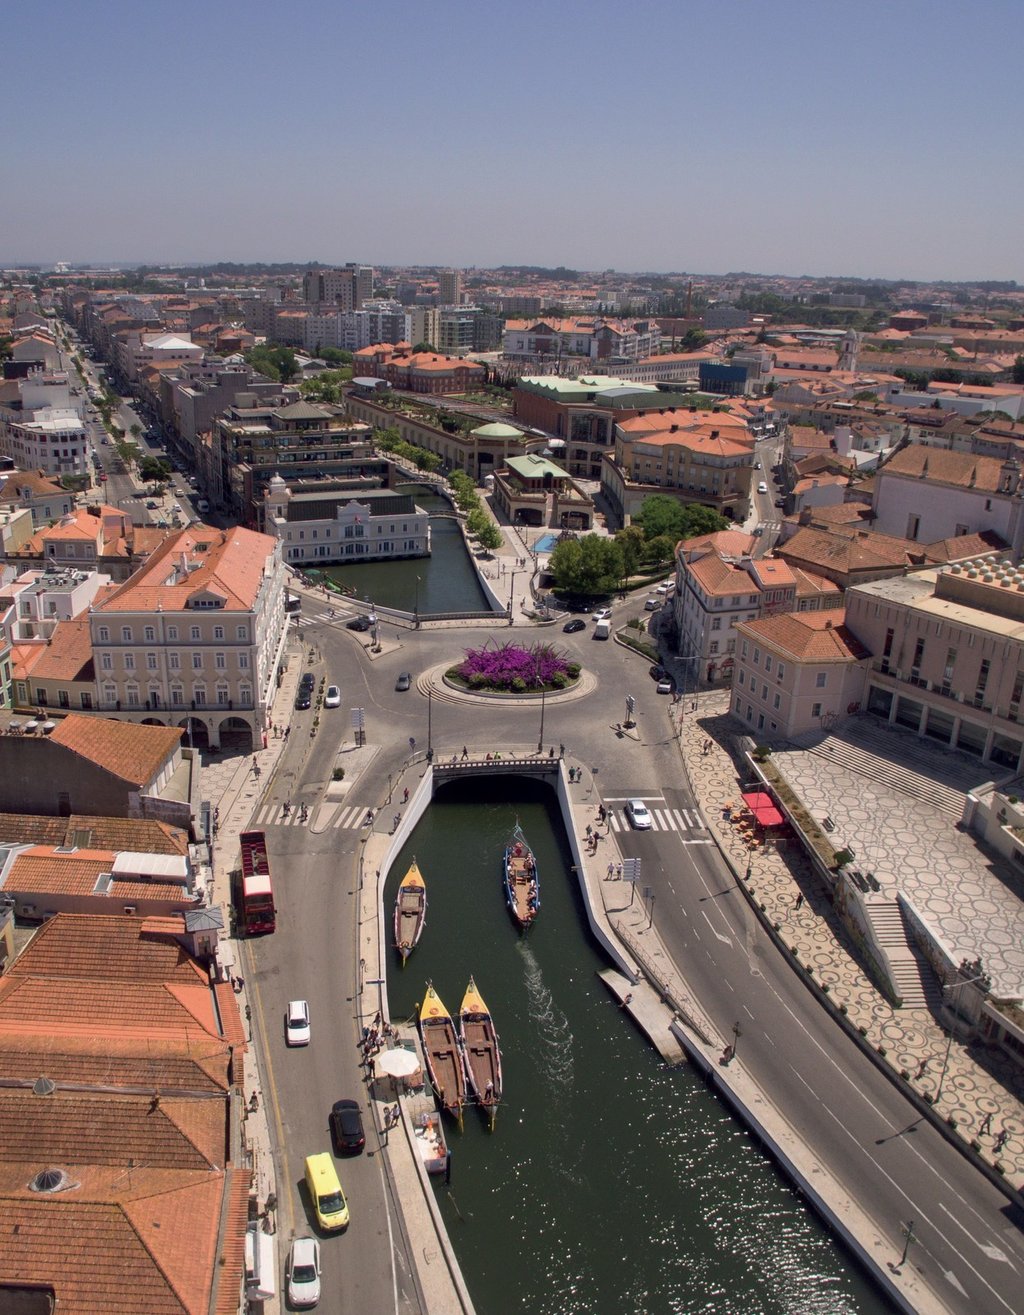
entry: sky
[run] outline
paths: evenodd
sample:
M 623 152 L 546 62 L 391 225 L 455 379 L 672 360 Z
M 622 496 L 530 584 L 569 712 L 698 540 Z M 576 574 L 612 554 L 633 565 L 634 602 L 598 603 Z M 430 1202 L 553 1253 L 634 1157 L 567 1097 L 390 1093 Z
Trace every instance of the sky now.
M 99 0 L 0 5 L 6 111 L 0 207 L 0 266 L 54 261 L 175 263 L 225 260 L 471 266 L 531 264 L 592 270 L 778 273 L 933 280 L 1024 278 L 1024 80 L 1020 73 L 1021 0 L 717 0 L 605 0 L 419 1 L 304 0 L 300 5 L 251 0 Z

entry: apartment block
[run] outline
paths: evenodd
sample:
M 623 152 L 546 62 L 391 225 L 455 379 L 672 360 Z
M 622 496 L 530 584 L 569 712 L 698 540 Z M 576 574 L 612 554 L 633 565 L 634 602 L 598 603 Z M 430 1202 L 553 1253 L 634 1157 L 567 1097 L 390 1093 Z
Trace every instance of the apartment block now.
M 419 557 L 430 555 L 429 514 L 415 504 L 411 494 L 396 493 L 388 489 L 368 489 L 358 492 L 326 484 L 290 488 L 277 474 L 268 483 L 265 518 L 266 530 L 281 542 L 284 562 L 294 566 Z

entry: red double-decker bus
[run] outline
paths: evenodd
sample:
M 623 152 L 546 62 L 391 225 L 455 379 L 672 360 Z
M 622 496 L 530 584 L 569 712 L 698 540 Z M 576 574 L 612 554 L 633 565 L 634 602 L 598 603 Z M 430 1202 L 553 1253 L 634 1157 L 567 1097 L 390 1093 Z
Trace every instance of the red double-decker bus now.
M 261 831 L 246 831 L 240 835 L 241 859 L 241 876 L 238 889 L 237 918 L 239 928 L 247 935 L 257 935 L 274 932 L 276 924 L 276 912 L 265 833 Z

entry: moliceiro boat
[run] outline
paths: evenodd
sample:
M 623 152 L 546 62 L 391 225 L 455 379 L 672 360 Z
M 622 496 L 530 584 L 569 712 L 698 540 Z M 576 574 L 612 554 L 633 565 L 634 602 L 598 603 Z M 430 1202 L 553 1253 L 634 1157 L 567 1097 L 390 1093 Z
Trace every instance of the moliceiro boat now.
M 394 944 L 404 963 L 417 944 L 425 924 L 427 903 L 424 879 L 414 858 L 397 891 L 394 913 Z
M 488 1116 L 492 1131 L 502 1093 L 502 1067 L 499 1043 L 491 1015 L 472 977 L 463 998 L 460 1011 L 459 1031 L 468 1087 Z
M 461 1120 L 461 1112 L 466 1099 L 466 1079 L 454 1021 L 433 987 L 429 982 L 419 1015 L 419 1028 L 427 1069 L 433 1089 L 442 1108 L 454 1117 Z
M 504 885 L 509 911 L 521 929 L 530 927 L 540 908 L 539 877 L 533 852 L 517 822 L 504 854 Z

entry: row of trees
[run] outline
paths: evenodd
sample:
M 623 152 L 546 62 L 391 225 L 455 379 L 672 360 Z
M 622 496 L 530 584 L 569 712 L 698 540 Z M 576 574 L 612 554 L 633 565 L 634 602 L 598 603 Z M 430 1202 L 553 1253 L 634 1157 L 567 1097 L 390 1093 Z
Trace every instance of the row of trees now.
M 592 534 L 560 541 L 551 553 L 550 568 L 558 592 L 584 597 L 596 597 L 610 594 L 643 569 L 656 570 L 673 559 L 676 544 L 681 540 L 726 528 L 729 522 L 713 509 L 699 504 L 682 504 L 664 495 L 653 495 L 645 501 L 631 525 L 617 532 L 613 538 Z
M 456 506 L 467 514 L 467 528 L 470 534 L 476 537 L 485 550 L 492 551 L 502 544 L 502 534 L 484 509 L 472 479 L 464 471 L 454 471 L 449 478 L 449 484 Z

